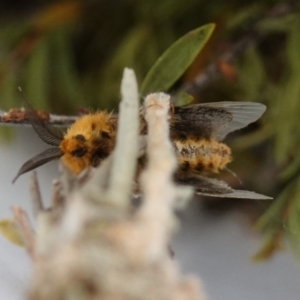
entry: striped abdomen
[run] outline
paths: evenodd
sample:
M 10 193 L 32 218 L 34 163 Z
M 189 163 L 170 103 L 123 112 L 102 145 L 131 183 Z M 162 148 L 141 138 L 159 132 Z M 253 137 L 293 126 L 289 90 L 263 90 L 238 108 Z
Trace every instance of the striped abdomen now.
M 185 141 L 177 140 L 173 141 L 179 165 L 179 170 L 187 172 L 194 172 L 198 173 L 207 172 L 213 172 L 215 173 L 222 169 L 232 160 L 231 151 L 228 146 L 213 139 L 201 139 L 197 140 L 191 139 L 186 139 Z

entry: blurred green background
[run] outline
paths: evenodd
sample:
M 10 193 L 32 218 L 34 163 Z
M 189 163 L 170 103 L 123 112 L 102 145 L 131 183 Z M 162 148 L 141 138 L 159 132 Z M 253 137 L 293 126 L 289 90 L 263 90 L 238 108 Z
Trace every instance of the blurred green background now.
M 253 208 L 253 202 L 242 201 L 238 203 L 214 201 L 205 202 L 208 210 L 244 209 L 246 214 L 255 220 L 263 213 L 256 227 L 264 233 L 263 245 L 254 258 L 260 260 L 271 256 L 282 244 L 286 237 L 295 253 L 299 253 L 300 241 L 300 128 L 299 124 L 300 106 L 300 24 L 299 1 L 214 1 L 188 0 L 184 1 L 164 0 L 141 1 L 133 0 L 107 0 L 63 1 L 32 0 L 28 1 L 7 1 L 0 3 L 0 108 L 5 110 L 20 106 L 22 102 L 16 87 L 21 86 L 33 107 L 59 114 L 76 114 L 79 108 L 117 110 L 119 99 L 119 85 L 124 67 L 134 68 L 140 83 L 159 56 L 175 41 L 189 31 L 204 24 L 214 22 L 217 26 L 211 39 L 189 69 L 170 90 L 170 92 L 185 91 L 192 94 L 195 102 L 228 101 L 255 101 L 265 103 L 269 109 L 260 121 L 230 138 L 228 143 L 232 146 L 235 160 L 229 167 L 236 173 L 247 189 L 274 196 L 275 200 L 269 203 L 261 203 Z M 239 180 L 225 171 L 223 177 L 232 187 L 241 188 Z M 205 79 L 205 83 L 195 84 L 199 76 Z M 8 133 L 1 132 L 2 138 Z

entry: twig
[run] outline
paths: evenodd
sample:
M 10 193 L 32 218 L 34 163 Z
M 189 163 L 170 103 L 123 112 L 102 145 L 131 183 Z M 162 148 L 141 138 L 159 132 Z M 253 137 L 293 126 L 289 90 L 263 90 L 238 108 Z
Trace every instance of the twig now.
M 248 49 L 254 47 L 260 43 L 267 34 L 262 32 L 257 29 L 257 25 L 262 21 L 271 18 L 276 18 L 281 17 L 287 14 L 292 12 L 299 3 L 299 1 L 293 1 L 296 3 L 290 4 L 282 3 L 277 5 L 272 9 L 265 14 L 263 18 L 257 20 L 252 24 L 252 28 L 250 31 L 250 33 L 240 39 L 231 46 L 230 49 L 215 59 L 215 61 L 208 65 L 206 69 L 196 76 L 192 82 L 188 82 L 182 85 L 179 89 L 179 91 L 184 92 L 195 95 L 201 91 L 214 81 L 221 77 L 221 74 L 219 66 L 220 61 L 231 63 L 239 57 Z
M 62 126 L 64 127 L 69 126 L 75 122 L 79 117 L 80 116 L 68 116 L 64 115 L 48 114 L 47 112 L 48 120 L 46 122 L 52 125 L 57 126 Z M 2 110 L 0 110 L 0 124 L 2 125 L 6 125 L 13 126 L 11 125 L 20 126 L 31 127 L 31 123 L 27 120 L 23 118 L 20 118 L 20 120 L 16 120 L 12 119 L 6 120 L 5 117 L 10 113 Z M 20 110 L 25 110 L 24 108 L 20 108 Z
M 55 125 L 68 126 L 75 122 L 79 117 L 80 116 L 71 116 L 61 115 L 49 114 L 49 123 Z
M 200 74 L 196 76 L 192 82 L 188 82 L 184 84 L 180 87 L 180 91 L 195 95 L 206 87 L 211 83 L 221 77 L 221 73 L 219 67 L 219 61 L 225 61 L 229 63 L 233 62 L 239 56 L 248 49 L 255 46 L 258 42 L 262 35 L 257 32 L 242 38 L 232 46 L 230 50 L 219 56 L 215 61 L 208 65 L 208 67 Z

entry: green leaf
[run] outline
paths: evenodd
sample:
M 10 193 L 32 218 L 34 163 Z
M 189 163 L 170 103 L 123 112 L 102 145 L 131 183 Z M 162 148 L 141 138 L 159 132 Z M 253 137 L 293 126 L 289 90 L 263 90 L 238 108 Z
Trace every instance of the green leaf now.
M 289 62 L 289 66 L 291 70 L 292 71 L 297 72 L 298 75 L 300 71 L 300 55 L 299 51 L 300 43 L 300 38 L 299 29 L 300 25 L 299 16 L 290 28 L 290 31 L 287 38 L 286 50 L 287 54 L 287 61 Z
M 232 30 L 238 28 L 243 28 L 247 22 L 253 22 L 253 17 L 255 16 L 256 17 L 261 14 L 262 9 L 263 11 L 262 3 L 255 3 L 251 4 L 241 8 L 228 18 L 226 26 L 226 30 Z
M 32 52 L 28 60 L 27 64 L 25 80 L 26 92 L 26 97 L 34 108 L 43 109 L 48 110 L 48 106 L 47 99 L 49 79 L 48 80 L 49 68 L 49 58 L 47 38 L 43 38 L 45 39 L 41 39 Z
M 240 84 L 245 92 L 246 99 L 249 100 L 258 99 L 261 95 L 264 85 L 266 77 L 263 62 L 258 52 L 253 48 L 251 48 L 245 52 L 244 56 L 243 61 L 239 75 Z
M 292 162 L 290 163 L 280 172 L 279 177 L 280 180 L 285 181 L 287 180 L 296 174 L 300 168 L 300 155 L 296 155 Z
M 12 219 L 4 219 L 0 220 L 0 233 L 9 241 L 14 244 L 18 246 L 24 247 L 24 243 L 23 240 Z
M 300 94 L 299 75 L 300 73 L 296 72 L 290 72 L 288 77 L 286 77 L 279 90 L 276 96 L 273 107 L 270 107 L 269 111 L 272 115 L 274 119 L 279 120 L 284 117 L 285 122 L 275 122 L 273 126 L 275 130 L 275 156 L 278 163 L 283 163 L 297 145 L 299 140 L 299 135 L 300 131 L 298 123 L 298 117 L 300 109 L 300 104 L 299 100 Z
M 179 92 L 175 94 L 174 105 L 177 106 L 182 106 L 187 105 L 193 102 L 194 98 L 193 96 L 185 92 Z
M 286 235 L 288 238 L 289 243 L 291 247 L 290 248 L 297 258 L 299 258 L 300 242 L 300 187 L 300 177 L 290 183 L 291 186 L 292 184 L 293 189 L 290 195 L 288 200 L 289 204 L 288 208 L 285 211 L 285 215 L 287 216 L 287 220 L 285 226 L 284 226 L 286 230 Z
M 251 258 L 253 262 L 258 263 L 259 263 L 271 258 L 278 250 L 282 250 L 283 249 L 282 240 L 282 235 L 283 235 L 281 230 L 277 231 L 275 230 L 271 230 L 271 231 L 264 235 L 264 241 L 260 248 Z
M 253 256 L 253 260 L 258 261 L 264 260 L 271 257 L 277 250 L 282 248 L 281 244 L 284 237 L 287 236 L 292 249 L 298 257 L 300 246 L 300 203 L 299 199 L 300 189 L 300 178 L 290 182 L 288 186 L 283 190 L 271 206 L 258 221 L 256 224 L 256 228 L 263 232 L 264 236 L 264 241 L 259 251 Z
M 61 94 L 64 101 L 70 104 L 73 108 L 78 106 L 83 103 L 83 99 L 80 87 L 79 80 L 76 68 L 72 51 L 70 37 L 69 37 L 67 28 L 61 28 L 52 32 L 51 41 L 53 48 L 53 58 L 54 62 L 53 67 L 55 70 L 55 80 L 59 89 L 59 94 Z
M 0 55 L 2 55 L 8 51 L 8 52 L 18 44 L 21 39 L 28 33 L 30 29 L 30 25 L 25 21 L 27 20 L 19 20 L 17 24 L 16 25 L 13 21 L 13 24 L 2 19 L 0 22 L 0 39 L 2 42 Z
M 165 91 L 171 87 L 187 69 L 191 64 L 199 53 L 201 51 L 211 35 L 215 27 L 215 24 L 207 24 L 192 31 L 182 37 L 169 47 L 159 58 L 147 74 L 141 86 L 141 92 L 142 96 L 152 92 Z
M 101 100 L 100 105 L 110 109 L 117 105 L 117 102 L 119 98 L 119 84 L 121 79 L 122 71 L 125 65 L 135 70 L 135 73 L 138 79 L 141 78 L 142 70 L 147 68 L 143 68 L 143 64 L 151 65 L 158 55 L 156 49 L 156 41 L 152 38 L 151 33 L 148 28 L 144 26 L 137 26 L 132 29 L 128 33 L 123 39 L 107 61 L 105 68 L 99 74 L 98 83 L 99 81 L 99 91 L 96 95 L 100 95 L 100 102 L 98 99 L 98 107 Z M 151 63 L 147 63 L 150 59 Z
M 258 23 L 257 27 L 259 31 L 262 31 L 266 33 L 279 32 L 285 32 L 290 31 L 291 26 L 298 17 L 298 15 L 296 14 L 290 13 L 282 17 L 274 18 L 275 17 L 264 19 Z
M 255 224 L 255 228 L 261 231 L 263 231 L 276 227 L 273 225 L 276 225 L 280 227 L 282 227 L 282 223 L 281 216 L 282 211 L 285 210 L 288 204 L 288 198 L 291 192 L 292 189 L 291 185 L 287 186 L 273 202 L 271 206 L 268 209 L 259 219 Z
M 289 185 L 287 188 L 283 190 L 279 197 L 275 199 L 273 204 L 271 206 L 260 218 L 255 225 L 255 228 L 263 233 L 264 238 L 262 244 L 259 249 L 252 257 L 252 261 L 257 262 L 261 262 L 266 260 L 273 256 L 278 250 L 282 249 L 282 240 L 284 232 L 284 226 L 283 221 L 281 215 L 283 210 L 285 210 L 288 203 L 288 198 L 291 188 Z
M 18 74 L 12 70 L 6 70 L 8 71 L 4 73 L 3 78 L 1 83 L 2 83 L 0 92 L 1 102 L 1 108 L 9 109 L 16 106 L 19 107 L 20 105 L 17 100 L 17 94 L 18 78 Z

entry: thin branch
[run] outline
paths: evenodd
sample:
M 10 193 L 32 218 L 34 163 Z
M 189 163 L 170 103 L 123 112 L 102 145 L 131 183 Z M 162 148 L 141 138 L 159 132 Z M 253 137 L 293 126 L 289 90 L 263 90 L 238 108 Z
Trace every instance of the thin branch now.
M 10 116 L 11 112 L 7 112 L 2 110 L 0 110 L 0 124 L 3 125 L 7 125 L 12 126 L 10 125 L 20 126 L 31 127 L 31 125 L 29 121 L 25 119 L 25 115 L 20 115 L 16 118 L 14 115 Z M 79 117 L 80 116 L 70 116 L 62 115 L 50 114 L 45 112 L 46 115 L 47 113 L 47 120 L 44 120 L 48 123 L 55 126 L 62 126 L 64 127 L 69 126 L 75 122 Z M 14 110 L 18 111 L 22 111 L 26 112 L 24 108 L 20 108 Z
M 184 92 L 195 95 L 207 87 L 207 86 L 221 77 L 222 73 L 219 66 L 219 61 L 223 62 L 232 63 L 239 57 L 247 50 L 258 45 L 267 35 L 267 33 L 262 32 L 257 29 L 257 25 L 261 22 L 268 19 L 281 17 L 290 13 L 294 11 L 295 7 L 299 6 L 299 1 L 293 1 L 296 3 L 286 3 L 277 5 L 265 14 L 262 18 L 258 19 L 253 23 L 249 34 L 241 38 L 230 47 L 226 52 L 222 54 L 206 67 L 206 69 L 196 76 L 192 82 L 188 82 L 182 85 L 179 89 L 179 91 Z

